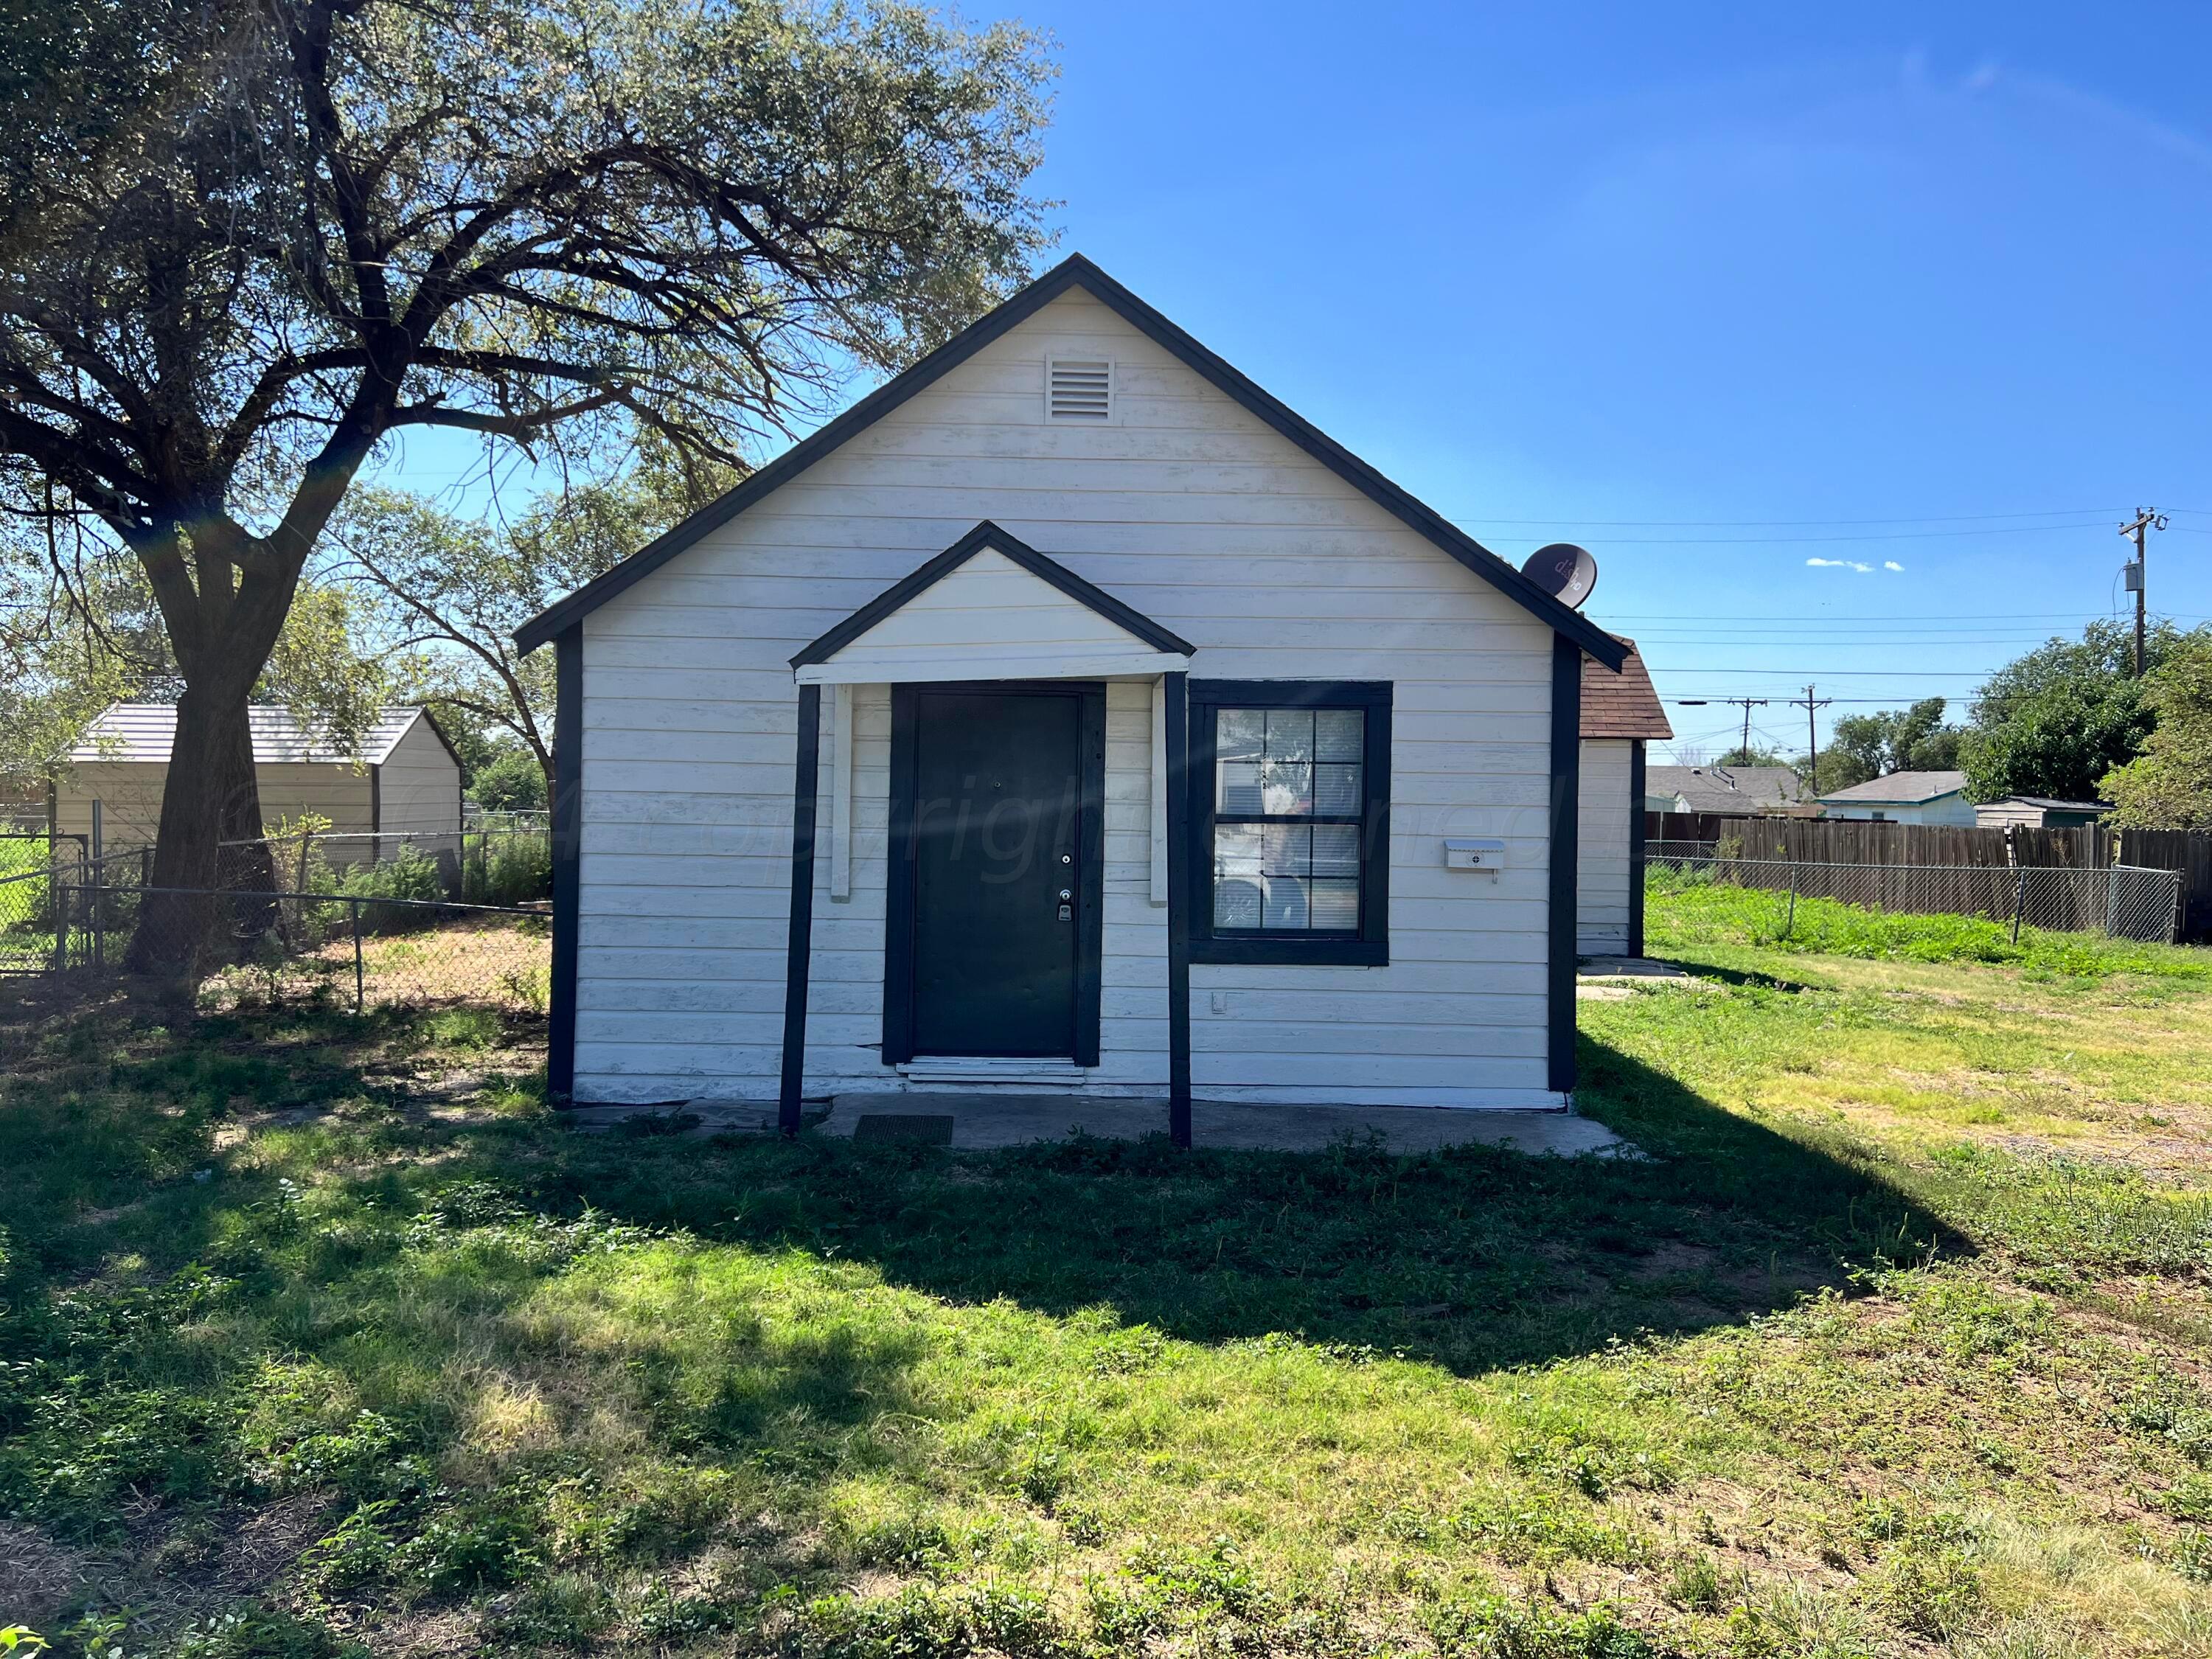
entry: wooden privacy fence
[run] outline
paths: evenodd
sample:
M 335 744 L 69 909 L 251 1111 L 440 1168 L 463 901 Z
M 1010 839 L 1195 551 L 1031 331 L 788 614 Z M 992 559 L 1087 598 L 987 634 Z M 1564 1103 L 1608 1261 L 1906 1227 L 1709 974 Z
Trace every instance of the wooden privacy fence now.
M 1998 908 L 1996 884 L 1976 871 L 2028 870 L 2102 871 L 2118 866 L 2176 872 L 2179 881 L 2178 938 L 2187 943 L 2212 939 L 2212 832 L 2186 830 L 2056 830 L 1924 825 L 1856 820 L 1647 812 L 1646 842 L 1705 844 L 1724 856 L 1761 865 L 1848 866 L 1858 873 L 1836 877 L 1872 903 L 1887 889 L 1914 894 L 1915 907 L 1965 915 L 1991 915 Z M 2048 894 L 2049 921 L 2030 915 L 2029 925 L 2100 927 L 2102 921 L 2087 914 L 2113 890 L 2110 886 L 2038 879 L 2028 884 L 2036 894 Z M 2071 925 L 2059 915 L 2077 911 L 2081 918 Z

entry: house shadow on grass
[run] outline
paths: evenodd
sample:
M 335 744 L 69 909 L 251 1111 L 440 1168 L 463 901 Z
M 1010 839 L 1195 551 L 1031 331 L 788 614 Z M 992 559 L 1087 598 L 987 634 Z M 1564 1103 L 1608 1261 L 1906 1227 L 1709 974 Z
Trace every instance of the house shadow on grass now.
M 627 1220 L 684 1228 L 708 1239 L 872 1263 L 890 1282 L 963 1304 L 1006 1298 L 1054 1316 L 1099 1306 L 1176 1338 L 1207 1342 L 1288 1332 L 1316 1342 L 1403 1353 L 1468 1374 L 1593 1352 L 1615 1339 L 1693 1331 L 1777 1310 L 1824 1285 L 1845 1286 L 1854 1268 L 1967 1248 L 1843 1148 L 1812 1147 L 1718 1108 L 1659 1071 L 1584 1037 L 1583 1106 L 1650 1152 L 1648 1160 L 1534 1158 L 1477 1145 L 1407 1158 L 1348 1141 L 1319 1154 L 1176 1151 L 1162 1137 L 1132 1144 L 1079 1138 L 985 1155 L 838 1142 L 560 1136 L 523 1158 L 485 1146 L 484 1176 L 524 1187 L 525 1201 L 558 1211 L 587 1204 Z

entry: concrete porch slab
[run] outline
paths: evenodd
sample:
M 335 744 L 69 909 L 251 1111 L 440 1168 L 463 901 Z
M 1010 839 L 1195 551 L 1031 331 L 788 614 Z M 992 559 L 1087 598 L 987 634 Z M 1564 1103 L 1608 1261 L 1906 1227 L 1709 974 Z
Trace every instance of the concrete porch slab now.
M 1490 1144 L 1534 1155 L 1641 1157 L 1637 1149 L 1595 1121 L 1560 1112 L 1330 1106 L 1272 1106 L 1201 1101 L 1194 1103 L 1194 1142 L 1200 1147 L 1314 1152 L 1347 1134 L 1359 1139 L 1377 1133 L 1392 1153 L 1413 1154 L 1465 1144 Z M 825 1118 L 819 1102 L 808 1103 L 809 1132 L 842 1139 L 907 1141 L 981 1151 L 1060 1139 L 1078 1129 L 1102 1139 L 1135 1139 L 1166 1130 L 1165 1099 L 1088 1099 L 1067 1095 L 932 1092 L 837 1096 Z M 699 1138 L 721 1133 L 773 1133 L 777 1127 L 774 1103 L 700 1100 L 659 1106 L 589 1105 L 569 1109 L 563 1115 L 577 1129 L 599 1133 L 617 1130 L 632 1120 L 668 1122 L 679 1133 Z
M 1633 1149 L 1599 1122 L 1561 1112 L 1256 1104 L 1194 1101 L 1192 1137 L 1196 1146 L 1241 1150 L 1320 1152 L 1346 1134 L 1359 1139 L 1377 1133 L 1394 1153 L 1417 1153 L 1462 1144 L 1493 1144 L 1530 1153 L 1620 1155 Z M 951 1118 L 951 1146 L 957 1150 L 981 1150 L 1062 1139 L 1076 1129 L 1104 1139 L 1134 1139 L 1165 1131 L 1166 1100 L 1085 1098 L 1063 1095 L 968 1094 L 947 1091 L 891 1096 L 863 1094 L 838 1096 L 816 1133 L 850 1139 L 866 1117 L 878 1120 L 864 1135 L 896 1139 L 898 1127 L 880 1121 L 886 1118 Z

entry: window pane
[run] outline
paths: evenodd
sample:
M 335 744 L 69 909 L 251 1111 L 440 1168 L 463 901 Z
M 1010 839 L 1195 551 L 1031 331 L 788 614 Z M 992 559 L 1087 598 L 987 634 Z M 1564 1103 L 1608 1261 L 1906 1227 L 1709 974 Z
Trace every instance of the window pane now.
M 1272 930 L 1304 930 L 1308 925 L 1307 880 L 1298 877 L 1271 876 L 1266 878 L 1264 929 Z
M 1257 759 L 1264 750 L 1265 711 L 1223 708 L 1218 712 L 1216 732 L 1218 755 L 1222 757 Z
M 1318 877 L 1358 878 L 1359 874 L 1359 830 L 1354 825 L 1316 825 L 1312 830 L 1312 872 Z
M 1279 760 L 1271 756 L 1267 763 L 1262 788 L 1265 811 L 1271 814 L 1304 814 L 1312 811 L 1313 767 L 1310 762 Z
M 1311 872 L 1311 830 L 1304 825 L 1264 825 L 1264 873 L 1270 876 L 1303 876 Z
M 1312 811 L 1322 815 L 1357 817 L 1360 815 L 1362 802 L 1363 768 L 1359 763 L 1320 763 L 1314 768 Z
M 1255 816 L 1266 810 L 1261 780 L 1261 764 L 1255 761 L 1224 761 L 1218 765 L 1217 813 L 1231 816 Z
M 1214 854 L 1214 927 L 1226 930 L 1252 930 L 1261 926 L 1263 839 L 1259 826 L 1217 825 Z
M 1311 709 L 1271 709 L 1266 712 L 1266 746 L 1270 760 L 1294 762 L 1310 761 L 1314 757 L 1315 715 Z
M 1364 759 L 1364 713 L 1358 709 L 1325 709 L 1316 712 L 1316 759 L 1325 762 L 1358 762 Z
M 1358 927 L 1359 891 L 1358 880 L 1316 879 L 1310 883 L 1310 926 L 1314 931 L 1354 932 Z
M 1261 825 L 1217 825 L 1215 842 L 1215 867 L 1216 874 L 1257 878 L 1263 869 L 1264 830 Z

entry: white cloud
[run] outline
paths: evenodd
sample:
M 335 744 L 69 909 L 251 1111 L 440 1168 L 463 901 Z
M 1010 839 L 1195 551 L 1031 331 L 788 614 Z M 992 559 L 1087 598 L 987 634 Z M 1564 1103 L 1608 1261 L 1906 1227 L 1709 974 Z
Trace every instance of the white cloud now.
M 1899 562 L 1893 560 L 1884 562 L 1884 568 L 1889 571 L 1900 572 L 1905 568 Z
M 1842 559 L 1833 559 L 1814 556 L 1806 559 L 1807 566 L 1812 568 L 1846 568 L 1861 574 L 1870 573 L 1874 568 L 1871 564 L 1856 561 Z

